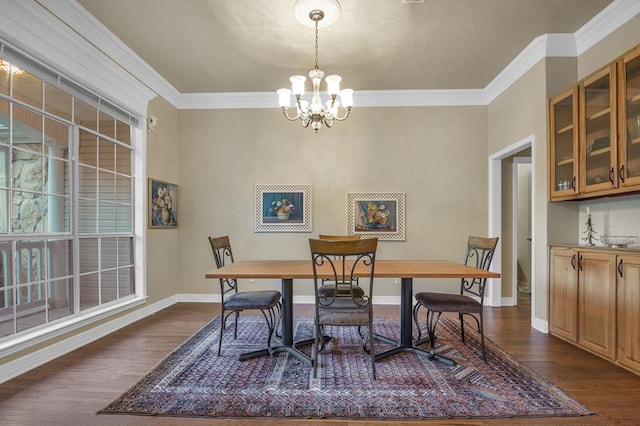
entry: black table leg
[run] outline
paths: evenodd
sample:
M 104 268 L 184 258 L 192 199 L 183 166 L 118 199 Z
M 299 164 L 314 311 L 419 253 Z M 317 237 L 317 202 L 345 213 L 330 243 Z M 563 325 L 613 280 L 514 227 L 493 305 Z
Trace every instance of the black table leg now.
M 412 327 L 413 323 L 412 317 L 413 295 L 412 285 L 413 283 L 413 278 L 401 278 L 400 337 L 400 342 L 387 337 L 374 334 L 374 338 L 390 344 L 395 344 L 395 347 L 375 355 L 375 360 L 378 361 L 402 352 L 412 352 L 416 354 L 428 357 L 451 366 L 458 365 L 455 361 L 449 358 L 424 350 L 413 345 Z
M 272 346 L 271 352 L 274 353 L 286 352 L 296 357 L 308 365 L 312 365 L 312 359 L 308 356 L 296 348 L 296 345 L 301 345 L 313 343 L 314 339 L 310 339 L 294 343 L 293 338 L 293 279 L 281 279 L 282 306 L 281 333 L 281 344 Z M 244 360 L 260 356 L 270 355 L 267 348 L 259 350 L 240 354 L 239 360 Z

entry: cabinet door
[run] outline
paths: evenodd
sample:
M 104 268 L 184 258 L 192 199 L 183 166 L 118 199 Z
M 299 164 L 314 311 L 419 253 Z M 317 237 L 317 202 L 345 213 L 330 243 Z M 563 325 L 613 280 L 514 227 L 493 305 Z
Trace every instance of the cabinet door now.
M 616 258 L 614 254 L 584 251 L 578 254 L 578 296 L 578 344 L 595 353 L 610 359 L 614 360 L 616 351 Z
M 618 304 L 617 308 L 618 312 L 618 362 L 623 365 L 640 373 L 640 256 L 636 255 L 625 255 L 618 257 Z
M 551 99 L 549 105 L 549 125 L 550 133 L 549 137 L 550 185 L 550 198 L 554 200 L 573 198 L 578 194 L 578 92 L 577 86 Z
M 550 293 L 549 297 L 550 303 L 550 332 L 554 335 L 573 342 L 577 342 L 578 305 L 577 258 L 577 252 L 571 249 L 553 247 L 550 251 L 550 262 L 549 279 Z
M 619 112 L 620 116 L 619 125 L 619 158 L 618 175 L 621 187 L 640 186 L 640 46 L 623 57 L 619 63 L 619 79 L 620 83 L 619 90 Z
M 618 184 L 617 162 L 616 93 L 616 87 L 615 82 L 616 68 L 614 63 L 584 81 L 580 86 L 580 160 L 580 192 L 589 192 L 606 191 L 616 188 Z

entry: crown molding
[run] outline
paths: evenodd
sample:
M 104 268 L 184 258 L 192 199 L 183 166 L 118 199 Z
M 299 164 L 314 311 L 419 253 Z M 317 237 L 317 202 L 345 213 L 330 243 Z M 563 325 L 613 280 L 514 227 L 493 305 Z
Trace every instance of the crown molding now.
M 493 101 L 532 68 L 537 63 L 545 57 L 575 57 L 577 52 L 574 34 L 546 34 L 536 38 L 484 88 L 489 104 Z
M 378 91 L 358 91 L 356 107 L 399 107 L 422 106 L 449 106 L 472 105 L 487 105 L 487 100 L 483 89 L 471 89 L 469 90 L 400 90 Z M 179 109 L 244 109 L 267 108 L 278 108 L 275 92 L 240 92 L 236 93 L 189 93 L 180 95 L 179 101 L 175 106 Z
M 36 0 L 56 17 L 73 29 L 109 59 L 164 99 L 175 105 L 179 102 L 180 92 L 176 89 L 154 69 L 118 38 L 112 32 L 75 0 Z
M 155 93 L 133 76 L 125 69 L 105 57 L 104 53 L 98 50 L 70 26 L 61 24 L 47 7 L 52 6 L 67 6 L 69 13 L 73 10 L 71 3 L 48 0 L 34 1 L 4 0 L 0 9 L 0 38 L 31 56 L 49 68 L 74 80 L 103 97 L 117 103 L 125 109 L 144 116 L 146 112 L 148 101 L 154 97 Z
M 72 61 L 64 60 L 57 62 L 74 65 L 76 61 L 92 70 L 76 75 L 82 82 L 87 79 L 87 72 L 96 75 L 92 80 L 102 80 L 102 86 L 109 81 L 109 88 L 103 88 L 112 96 L 114 90 L 124 91 L 120 86 L 113 84 L 113 69 L 117 68 L 120 74 L 125 72 L 178 109 L 235 109 L 278 108 L 275 94 L 270 92 L 204 93 L 181 93 L 114 35 L 75 0 L 38 0 L 26 2 L 20 2 L 28 13 L 19 13 L 17 21 L 23 21 L 23 27 L 37 28 L 45 18 L 43 8 L 50 14 L 49 21 L 55 21 L 58 27 L 62 27 L 55 17 L 67 25 L 76 37 L 71 37 L 66 33 L 74 48 L 79 48 L 81 61 L 76 58 Z M 548 34 L 537 37 L 484 88 L 463 90 L 402 90 L 358 91 L 356 101 L 358 107 L 398 107 L 433 106 L 488 105 L 520 78 L 542 59 L 548 57 L 577 57 L 625 23 L 640 13 L 640 2 L 636 0 L 615 0 L 574 34 Z M 49 37 L 48 29 L 53 26 L 50 22 L 39 34 L 41 45 L 48 44 L 43 41 Z M 17 7 L 18 0 L 9 0 L 10 6 Z M 66 47 L 64 37 L 60 37 L 60 46 Z M 40 18 L 36 23 L 30 13 Z M 141 104 L 141 99 L 133 100 L 136 105 Z M 30 42 L 28 46 L 43 47 Z M 40 55 L 41 49 L 32 49 Z M 0 28 L 4 28 L 4 22 L 0 21 Z M 87 55 L 94 61 L 86 61 Z M 4 5 L 0 15 L 5 14 Z M 56 32 L 63 32 L 57 27 Z
M 640 14 L 640 1 L 636 0 L 614 0 L 609 6 L 576 31 L 575 35 L 577 44 L 577 56 L 580 56 L 596 44 L 635 17 Z

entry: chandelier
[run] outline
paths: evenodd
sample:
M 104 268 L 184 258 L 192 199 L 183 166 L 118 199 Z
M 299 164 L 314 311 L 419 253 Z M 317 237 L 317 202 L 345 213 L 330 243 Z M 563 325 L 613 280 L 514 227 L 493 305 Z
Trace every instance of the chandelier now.
M 323 123 L 328 128 L 332 127 L 335 121 L 343 121 L 349 116 L 353 102 L 353 89 L 340 89 L 341 76 L 331 75 L 325 77 L 325 73 L 318 67 L 318 30 L 319 24 L 328 14 L 325 26 L 335 21 L 340 10 L 340 5 L 337 0 L 324 1 L 312 0 L 298 0 L 294 6 L 294 11 L 299 20 L 304 16 L 302 11 L 308 11 L 308 17 L 315 28 L 315 66 L 308 75 L 313 85 L 313 94 L 310 102 L 303 99 L 306 77 L 302 75 L 295 75 L 290 77 L 291 89 L 282 88 L 277 91 L 280 106 L 285 117 L 291 121 L 300 120 L 304 128 L 311 126 L 317 134 Z M 320 83 L 325 79 L 328 97 L 324 106 L 320 94 Z M 295 97 L 296 114 L 292 117 L 289 113 L 291 94 Z

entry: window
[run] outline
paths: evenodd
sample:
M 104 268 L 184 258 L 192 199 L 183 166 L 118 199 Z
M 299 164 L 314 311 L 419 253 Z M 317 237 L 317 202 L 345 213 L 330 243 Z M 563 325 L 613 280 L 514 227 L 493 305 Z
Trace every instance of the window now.
M 93 95 L 58 87 L 46 75 L 41 78 L 0 58 L 4 66 L 0 66 L 0 340 L 7 340 L 29 330 L 46 327 L 57 321 L 135 297 L 134 266 L 134 196 L 132 126 L 136 124 L 129 116 Z

